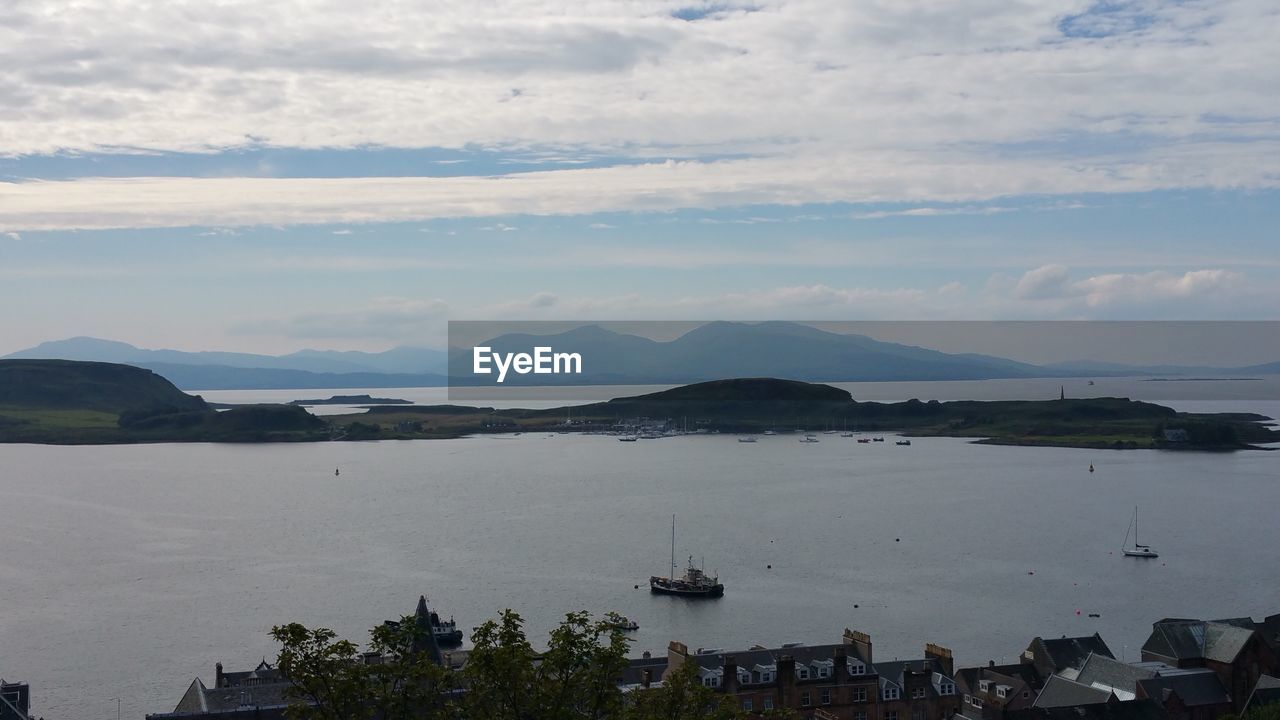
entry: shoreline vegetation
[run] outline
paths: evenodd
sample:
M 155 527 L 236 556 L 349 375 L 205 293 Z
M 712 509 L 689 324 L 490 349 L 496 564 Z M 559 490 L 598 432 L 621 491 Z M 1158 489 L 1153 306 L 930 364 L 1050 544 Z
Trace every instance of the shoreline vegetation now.
M 1260 449 L 1263 444 L 1280 443 L 1280 432 L 1269 425 L 1273 419 L 1253 413 L 1181 413 L 1162 405 L 1119 398 L 1058 399 L 1029 401 L 908 401 L 895 403 L 857 402 L 847 391 L 827 385 L 769 378 L 719 380 L 584 405 L 546 409 L 500 409 L 454 405 L 419 406 L 364 396 L 335 396 L 322 401 L 300 400 L 278 405 L 239 405 L 220 412 L 199 397 L 187 395 L 152 371 L 120 364 L 51 360 L 0 360 L 0 443 L 105 444 L 171 442 L 297 442 L 456 438 L 468 435 L 527 432 L 611 432 L 620 428 L 667 427 L 690 431 L 745 433 L 833 430 L 899 434 L 915 437 L 963 437 L 985 444 L 1116 449 L 1227 450 Z M 319 417 L 305 411 L 304 404 L 346 404 L 371 403 L 363 412 Z

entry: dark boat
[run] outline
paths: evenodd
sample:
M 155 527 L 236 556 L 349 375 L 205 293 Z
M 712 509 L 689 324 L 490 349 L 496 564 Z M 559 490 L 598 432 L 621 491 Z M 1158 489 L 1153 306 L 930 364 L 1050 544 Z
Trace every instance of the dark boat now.
M 718 581 L 718 577 L 707 576 L 702 569 L 695 566 L 690 555 L 688 565 L 683 576 L 678 578 L 674 577 L 676 566 L 674 557 L 675 539 L 675 517 L 673 514 L 671 553 L 671 577 L 650 576 L 650 588 L 652 593 L 695 598 L 718 598 L 723 596 L 724 586 Z

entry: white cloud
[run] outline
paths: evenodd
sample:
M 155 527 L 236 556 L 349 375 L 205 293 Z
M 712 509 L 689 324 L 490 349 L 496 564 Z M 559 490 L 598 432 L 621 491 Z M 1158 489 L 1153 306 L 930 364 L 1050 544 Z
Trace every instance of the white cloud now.
M 1184 187 L 1192 176 L 1212 185 L 1265 188 L 1280 179 L 1280 140 L 1265 146 L 1242 144 L 1182 149 L 1179 160 L 1144 166 L 1117 157 L 1096 159 L 1091 165 L 1045 167 L 1032 159 L 983 157 L 913 158 L 884 152 L 698 162 L 691 161 L 518 173 L 496 177 L 264 178 L 97 178 L 0 184 L 0 225 L 18 230 L 330 223 L 344 224 L 457 217 L 489 217 L 520 214 L 584 214 L 609 211 L 646 211 L 769 204 L 894 202 L 925 199 L 947 202 L 968 202 L 1015 194 L 1039 193 L 1133 192 Z M 514 230 L 500 222 L 489 229 Z
M 112 187 L 104 181 L 31 187 L 0 185 L 0 223 L 16 217 L 26 227 L 154 226 L 231 215 L 236 223 L 394 220 L 462 214 L 492 216 L 524 206 L 541 213 L 836 201 L 963 202 L 1016 194 L 1131 191 L 1192 187 L 1276 187 L 1280 177 L 1280 44 L 1274 43 L 1277 9 L 1271 0 L 1106 3 L 1084 0 L 1008 2 L 781 0 L 722 10 L 693 23 L 671 15 L 686 3 L 671 0 L 585 0 L 570 7 L 549 0 L 420 4 L 402 0 L 369 5 L 317 0 L 142 4 L 131 0 L 82 0 L 70 14 L 55 0 L 15 0 L 0 11 L 0 154 L 119 150 L 211 152 L 230 147 L 483 147 L 523 156 L 534 149 L 552 167 L 603 158 L 754 158 L 725 163 L 696 162 L 666 175 L 620 167 L 533 180 L 512 192 L 514 180 L 374 181 L 395 192 L 380 202 L 360 183 L 283 180 L 268 186 L 235 179 L 211 186 L 187 179 L 150 179 L 129 188 L 144 200 L 128 211 L 111 197 L 94 204 L 84 197 Z M 56 207 L 64 197 L 71 203 L 66 220 L 57 220 Z
M 1236 299 L 1252 291 L 1246 277 L 1240 273 L 1221 269 L 1206 269 L 1187 271 L 1180 275 L 1160 270 L 1143 273 L 1111 273 L 1094 275 L 1080 280 L 1072 280 L 1068 268 L 1055 264 L 1040 267 L 1024 273 L 1013 289 L 1014 297 L 1025 300 L 1040 301 L 1076 300 L 1091 308 L 1100 308 L 1121 303 L 1134 305 L 1191 299 L 1219 300 L 1225 297 Z
M 21 241 L 22 237 L 19 233 L 15 232 L 6 232 L 2 235 L 10 240 L 17 241 Z

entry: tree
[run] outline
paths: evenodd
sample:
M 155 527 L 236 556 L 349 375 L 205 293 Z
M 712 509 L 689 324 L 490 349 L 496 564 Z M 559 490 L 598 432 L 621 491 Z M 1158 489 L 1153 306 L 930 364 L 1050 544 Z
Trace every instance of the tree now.
M 473 647 L 462 673 L 466 690 L 463 704 L 465 717 L 492 720 L 561 720 L 569 718 L 589 720 L 619 717 L 624 703 L 617 681 L 626 667 L 629 643 L 622 633 L 601 622 L 593 622 L 586 612 L 569 613 L 561 624 L 551 632 L 547 649 L 541 653 L 535 652 L 525 636 L 522 617 L 508 609 L 496 621 L 490 620 L 478 627 L 473 634 Z
M 296 623 L 274 627 L 271 634 L 281 645 L 277 667 L 294 685 L 288 693 L 292 701 L 286 713 L 292 720 L 362 720 L 369 717 L 384 720 L 404 720 L 442 716 L 453 688 L 449 672 L 433 663 L 427 655 L 413 650 L 420 633 L 427 632 L 410 615 L 397 623 L 383 624 L 372 629 L 368 658 L 361 654 L 357 646 L 327 628 L 311 629 Z
M 631 694 L 627 715 L 629 720 L 732 720 L 749 716 L 737 706 L 733 698 L 716 692 L 702 685 L 697 670 L 697 662 L 687 661 L 673 672 L 668 672 L 660 686 Z

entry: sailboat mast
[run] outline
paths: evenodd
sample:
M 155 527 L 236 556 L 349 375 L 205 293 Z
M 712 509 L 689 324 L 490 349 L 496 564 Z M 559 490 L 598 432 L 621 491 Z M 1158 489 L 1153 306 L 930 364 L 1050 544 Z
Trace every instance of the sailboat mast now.
M 675 577 L 676 564 L 674 558 L 675 536 L 675 521 L 676 517 L 673 513 L 671 543 L 671 578 Z
M 1139 547 L 1138 540 L 1138 508 L 1135 504 L 1134 523 L 1134 533 L 1135 547 Z

